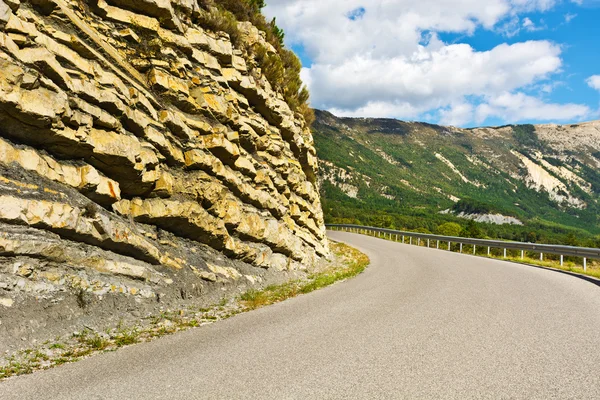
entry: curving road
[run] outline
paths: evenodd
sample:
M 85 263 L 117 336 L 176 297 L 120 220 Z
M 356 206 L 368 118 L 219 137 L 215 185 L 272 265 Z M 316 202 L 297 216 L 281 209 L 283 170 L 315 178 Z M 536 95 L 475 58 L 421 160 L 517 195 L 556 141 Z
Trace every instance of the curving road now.
M 348 233 L 332 232 L 330 237 L 358 247 L 369 255 L 373 263 L 365 273 L 349 281 L 215 324 L 46 371 L 0 383 L 0 398 L 7 399 L 310 399 L 432 399 L 600 399 L 600 285 L 558 272 L 493 260 L 400 244 Z

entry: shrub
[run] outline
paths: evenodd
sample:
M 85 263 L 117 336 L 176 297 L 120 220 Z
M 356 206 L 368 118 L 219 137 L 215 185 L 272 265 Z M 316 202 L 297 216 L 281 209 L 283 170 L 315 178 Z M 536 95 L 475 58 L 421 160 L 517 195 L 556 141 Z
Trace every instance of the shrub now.
M 492 205 L 468 198 L 466 198 L 457 202 L 452 208 L 453 211 L 457 213 L 463 212 L 466 214 L 486 214 L 497 211 Z
M 302 115 L 306 123 L 307 124 L 305 125 L 310 127 L 314 122 L 316 118 L 314 110 L 310 106 L 306 101 L 305 103 L 303 103 L 299 106 L 297 111 Z M 304 91 L 307 88 L 303 88 Z
M 460 236 L 462 229 L 461 225 L 452 222 L 448 222 L 438 226 L 436 231 L 439 235 L 448 236 L 452 236 L 456 237 Z
M 517 142 L 521 146 L 533 148 L 542 150 L 544 147 L 537 134 L 534 125 L 528 124 L 523 125 L 512 125 L 513 132 L 513 136 Z
M 239 47 L 240 37 L 240 33 L 237 24 L 237 20 L 234 14 L 229 11 L 228 10 L 213 6 L 201 11 L 198 16 L 196 23 L 197 23 L 207 29 L 214 31 L 219 31 L 226 32 L 230 37 L 233 44 Z
M 262 72 L 274 90 L 283 94 L 284 98 L 292 110 L 302 115 L 309 127 L 315 120 L 314 112 L 308 104 L 309 94 L 307 89 L 302 83 L 300 76 L 302 66 L 300 61 L 292 51 L 284 48 L 284 39 L 285 35 L 282 29 L 277 26 L 275 18 L 268 23 L 260 10 L 265 6 L 265 0 L 202 0 L 198 3 L 203 8 L 196 22 L 206 28 L 213 31 L 223 31 L 229 34 L 235 47 L 240 47 L 240 35 L 237 25 L 237 21 L 248 21 L 265 33 L 266 39 L 275 49 L 277 54 L 270 54 L 265 47 L 258 45 L 252 50 L 256 61 Z
M 254 51 L 255 59 L 260 66 L 263 74 L 269 82 L 274 90 L 279 91 L 283 84 L 285 75 L 284 66 L 279 56 L 275 54 L 269 53 L 266 47 L 261 45 L 256 45 Z
M 284 42 L 285 34 L 283 30 L 279 28 L 276 24 L 276 18 L 273 18 L 269 25 L 270 25 L 270 30 L 273 36 L 283 48 Z

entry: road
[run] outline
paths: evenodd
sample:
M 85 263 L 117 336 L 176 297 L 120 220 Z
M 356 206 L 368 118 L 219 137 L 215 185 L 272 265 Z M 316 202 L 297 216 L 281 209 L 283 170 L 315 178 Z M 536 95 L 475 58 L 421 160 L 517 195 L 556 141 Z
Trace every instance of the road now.
M 600 399 L 600 286 L 570 275 L 528 266 L 400 244 L 348 233 L 332 232 L 329 237 L 352 244 L 369 255 L 373 264 L 359 277 L 324 289 L 217 323 L 38 373 L 0 382 L 0 399 L 390 399 L 394 398 L 417 399 Z

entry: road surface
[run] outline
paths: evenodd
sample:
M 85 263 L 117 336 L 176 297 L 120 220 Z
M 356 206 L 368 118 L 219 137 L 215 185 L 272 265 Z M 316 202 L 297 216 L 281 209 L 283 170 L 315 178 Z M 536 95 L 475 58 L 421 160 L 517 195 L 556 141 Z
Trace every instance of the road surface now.
M 319 291 L 210 325 L 31 375 L 10 379 L 0 384 L 0 399 L 393 399 L 471 399 L 600 399 L 600 287 L 588 281 L 558 272 L 439 250 L 421 248 L 348 233 L 332 232 L 330 238 L 344 241 L 366 252 L 373 263 L 362 275 Z

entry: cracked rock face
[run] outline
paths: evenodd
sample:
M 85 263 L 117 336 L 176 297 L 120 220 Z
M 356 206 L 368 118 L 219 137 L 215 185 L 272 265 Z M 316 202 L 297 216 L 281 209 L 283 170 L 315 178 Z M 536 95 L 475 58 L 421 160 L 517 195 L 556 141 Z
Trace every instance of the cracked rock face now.
M 305 270 L 329 254 L 320 201 L 315 184 L 317 164 L 310 130 L 265 80 L 248 49 L 257 42 L 270 46 L 250 23 L 239 23 L 244 46 L 235 49 L 225 32 L 210 32 L 192 22 L 199 9 L 196 0 L 84 0 L 0 0 L 0 225 L 0 322 L 3 310 L 12 309 L 41 294 L 48 297 L 71 290 L 85 290 L 100 296 L 116 295 L 154 299 L 158 293 L 176 292 L 173 285 L 194 286 L 185 293 L 199 293 L 216 284 L 261 281 L 257 277 Z M 253 278 L 238 280 L 242 274 Z

